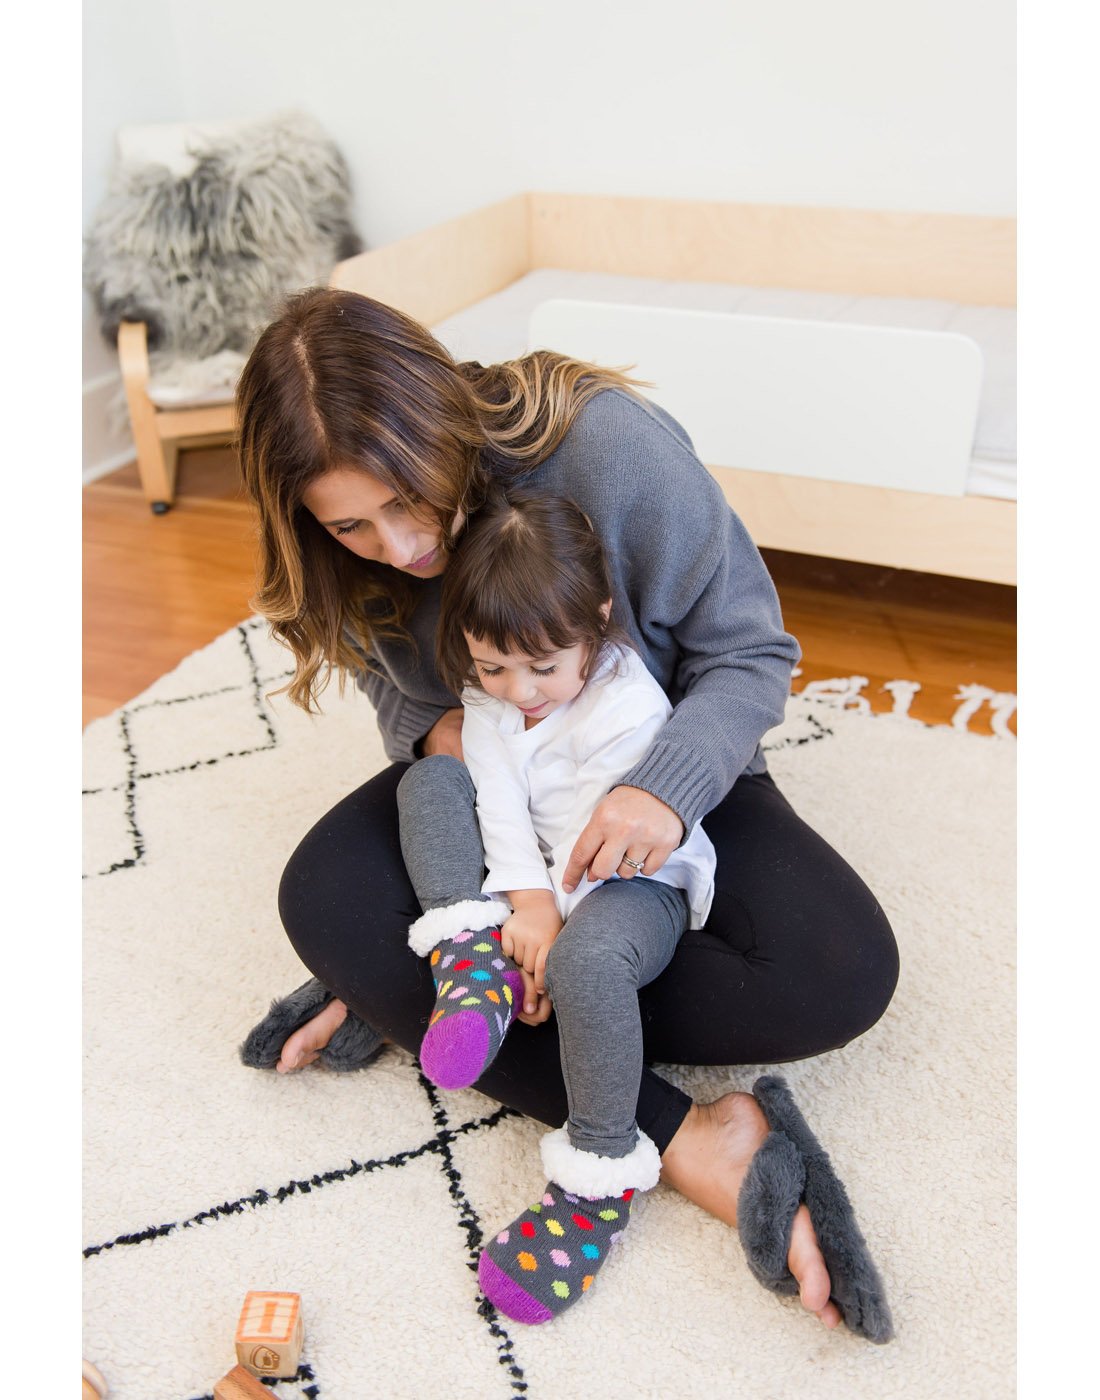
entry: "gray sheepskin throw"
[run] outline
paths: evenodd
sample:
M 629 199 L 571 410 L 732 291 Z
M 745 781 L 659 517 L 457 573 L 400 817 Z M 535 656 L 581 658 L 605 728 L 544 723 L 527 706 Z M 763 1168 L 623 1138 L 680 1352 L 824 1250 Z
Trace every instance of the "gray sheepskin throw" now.
M 115 345 L 121 320 L 145 321 L 155 366 L 179 359 L 198 360 L 228 351 L 244 356 L 287 292 L 327 281 L 335 264 L 363 248 L 351 222 L 348 170 L 342 155 L 320 126 L 306 115 L 293 112 L 236 127 L 192 145 L 193 168 L 182 177 L 161 164 L 119 163 L 86 238 L 84 272 L 106 340 Z

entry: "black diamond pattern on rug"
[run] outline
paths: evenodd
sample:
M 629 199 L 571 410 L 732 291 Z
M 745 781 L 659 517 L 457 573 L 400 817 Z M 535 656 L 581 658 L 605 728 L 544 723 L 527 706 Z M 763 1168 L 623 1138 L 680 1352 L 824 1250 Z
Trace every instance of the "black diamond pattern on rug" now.
M 361 1175 L 398 1170 L 424 1157 L 434 1157 L 447 1184 L 447 1192 L 455 1211 L 458 1230 L 454 1241 L 466 1256 L 466 1265 L 475 1275 L 484 1235 L 482 1222 L 465 1189 L 451 1149 L 453 1142 L 468 1134 L 490 1132 L 506 1119 L 519 1117 L 518 1111 L 502 1106 L 484 1116 L 463 1121 L 452 1128 L 445 1103 L 434 1086 L 421 1074 L 417 1076 L 419 1087 L 429 1104 L 436 1133 L 419 1144 L 383 1159 L 371 1159 L 293 1179 L 272 1190 L 260 1188 L 246 1197 L 214 1204 L 185 1220 L 162 1223 L 83 1247 L 84 1260 L 118 1249 L 149 1244 L 170 1248 L 172 1238 L 180 1232 L 200 1226 L 207 1226 L 245 1213 L 271 1209 L 317 1191 L 336 1187 Z M 529 1388 L 512 1339 L 498 1313 L 483 1295 L 478 1294 L 475 1308 L 495 1346 L 503 1382 L 500 1394 L 525 1395 Z M 301 1363 L 296 1377 L 263 1383 L 277 1385 L 279 1396 L 301 1395 L 305 1400 L 324 1400 L 316 1364 Z M 184 1400 L 213 1400 L 212 1392 L 180 1398 Z
M 140 791 L 144 783 L 271 750 L 279 741 L 274 714 L 264 698 L 266 692 L 283 683 L 291 671 L 262 675 L 252 640 L 266 625 L 252 620 L 235 629 L 240 651 L 240 681 L 214 690 L 131 704 L 117 713 L 118 733 L 115 757 L 119 771 L 115 780 L 83 789 L 86 806 L 85 878 L 108 875 L 145 863 L 146 849 L 140 818 Z M 163 724 L 163 714 L 178 706 L 186 706 L 190 710 L 186 727 Z

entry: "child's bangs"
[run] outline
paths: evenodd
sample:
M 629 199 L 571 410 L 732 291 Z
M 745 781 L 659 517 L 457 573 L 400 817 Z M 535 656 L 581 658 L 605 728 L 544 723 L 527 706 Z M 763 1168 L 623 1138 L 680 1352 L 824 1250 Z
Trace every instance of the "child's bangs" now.
M 487 644 L 500 654 L 519 654 L 536 658 L 574 646 L 578 640 L 578 628 L 546 599 L 507 597 L 483 598 L 466 614 L 463 628 L 473 637 Z

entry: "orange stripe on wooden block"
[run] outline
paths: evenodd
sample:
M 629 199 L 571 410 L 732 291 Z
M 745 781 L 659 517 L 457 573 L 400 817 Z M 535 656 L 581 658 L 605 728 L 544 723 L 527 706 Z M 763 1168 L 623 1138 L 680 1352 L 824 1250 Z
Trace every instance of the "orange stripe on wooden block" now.
M 257 1291 L 250 1291 L 246 1296 L 242 1307 L 235 1340 L 242 1343 L 257 1341 L 286 1342 L 292 1336 L 299 1319 L 300 1307 L 300 1295 L 296 1293 Z

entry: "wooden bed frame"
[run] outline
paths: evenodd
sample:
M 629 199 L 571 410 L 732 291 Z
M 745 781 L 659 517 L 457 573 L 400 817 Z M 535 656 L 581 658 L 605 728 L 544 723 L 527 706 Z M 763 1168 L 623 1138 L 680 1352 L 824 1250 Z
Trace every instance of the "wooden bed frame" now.
M 931 298 L 976 305 L 1015 305 L 1015 219 L 900 213 L 599 196 L 524 193 L 338 264 L 330 283 L 394 305 L 430 327 L 541 267 L 677 280 L 720 282 L 866 295 Z M 721 467 L 710 468 L 758 546 L 1009 584 L 1015 584 L 1016 502 L 975 496 L 955 497 Z

